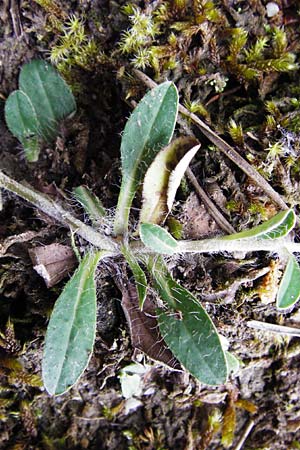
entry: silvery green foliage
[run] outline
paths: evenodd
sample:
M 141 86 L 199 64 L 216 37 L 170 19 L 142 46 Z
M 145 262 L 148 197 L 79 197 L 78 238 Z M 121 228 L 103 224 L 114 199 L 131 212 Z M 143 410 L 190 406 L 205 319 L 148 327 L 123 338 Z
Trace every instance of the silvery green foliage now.
M 192 294 L 172 279 L 161 259 L 157 259 L 149 264 L 156 288 L 160 296 L 166 303 L 169 310 L 165 311 L 160 310 L 158 313 L 158 321 L 161 333 L 166 343 L 176 357 L 187 370 L 201 382 L 210 385 L 216 385 L 225 383 L 228 375 L 227 360 L 217 331 L 212 321 L 206 311 Z
M 298 263 L 295 257 L 291 254 L 288 259 L 287 265 L 282 278 L 277 295 L 277 308 L 281 310 L 287 309 L 294 305 L 300 298 L 300 268 Z
M 153 159 L 160 149 L 169 143 L 173 135 L 177 116 L 178 106 L 178 95 L 177 90 L 174 84 L 170 82 L 164 82 L 146 94 L 132 113 L 126 125 L 122 136 L 121 149 L 121 158 L 122 180 L 116 213 L 114 229 L 117 235 L 124 234 L 128 228 L 129 212 L 135 193 L 143 179 L 145 173 Z
M 167 230 L 156 224 L 146 223 L 140 224 L 140 236 L 143 243 L 150 249 L 159 254 L 165 254 L 170 255 L 174 254 L 178 246 L 177 242 L 171 235 Z
M 78 379 L 87 366 L 94 345 L 96 326 L 96 294 L 95 273 L 99 260 L 105 256 L 105 252 L 98 252 L 94 253 L 88 253 L 81 262 L 77 270 L 66 285 L 60 296 L 57 300 L 48 325 L 45 343 L 42 368 L 43 374 L 43 380 L 45 387 L 50 394 L 55 395 L 61 394 L 68 390 Z

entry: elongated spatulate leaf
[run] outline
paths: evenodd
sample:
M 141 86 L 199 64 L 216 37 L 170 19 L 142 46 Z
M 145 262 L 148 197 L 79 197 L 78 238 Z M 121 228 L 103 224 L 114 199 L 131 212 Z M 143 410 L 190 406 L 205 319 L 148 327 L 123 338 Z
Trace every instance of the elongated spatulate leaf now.
M 158 321 L 162 336 L 172 352 L 186 369 L 201 382 L 210 385 L 216 385 L 225 383 L 227 378 L 228 372 L 225 353 L 215 326 L 204 309 L 192 294 L 173 280 L 170 274 L 168 274 L 161 260 L 157 260 L 154 264 L 150 265 L 152 275 L 155 281 L 155 287 L 163 299 L 173 311 L 167 312 L 160 312 L 158 316 Z
M 103 207 L 102 203 L 98 197 L 90 191 L 87 187 L 82 185 L 77 187 L 73 190 L 76 200 L 80 203 L 89 217 L 93 225 L 96 227 L 100 225 L 103 218 L 106 214 L 105 208 Z
M 158 151 L 163 147 L 169 143 L 173 134 L 177 116 L 178 104 L 178 96 L 176 88 L 174 84 L 170 82 L 165 82 L 152 90 L 145 95 L 133 112 L 126 124 L 122 138 L 121 149 L 122 171 L 122 182 L 117 207 L 114 230 L 117 235 L 122 234 L 127 230 L 128 226 L 129 210 L 136 191 L 147 169 Z
M 225 240 L 233 240 L 254 238 L 265 239 L 271 239 L 280 238 L 285 236 L 294 228 L 296 220 L 295 214 L 293 210 L 285 210 L 287 211 L 282 211 L 277 214 L 269 220 L 254 228 L 220 238 L 220 239 Z
M 124 245 L 120 248 L 133 274 L 135 280 L 139 301 L 139 306 L 142 311 L 146 297 L 147 287 L 147 279 L 145 274 L 134 255 L 129 248 Z
M 167 205 L 167 192 L 169 188 L 169 181 L 176 169 L 175 168 L 180 164 L 178 162 L 188 151 L 198 143 L 193 137 L 181 137 L 174 140 L 166 147 L 161 150 L 155 157 L 145 175 L 143 185 L 143 202 L 140 214 L 140 223 L 148 223 L 161 224 L 165 219 L 170 209 Z M 177 189 L 179 185 L 184 172 L 183 172 L 178 182 L 177 186 L 173 185 L 173 203 Z
M 143 243 L 148 247 L 155 251 L 156 253 L 172 255 L 176 250 L 178 246 L 177 241 L 163 228 L 158 225 L 154 224 L 141 224 L 140 229 L 140 236 Z
M 50 141 L 54 140 L 58 132 L 59 122 L 63 119 L 71 115 L 76 109 L 76 103 L 70 89 L 54 67 L 45 61 L 41 60 L 33 60 L 22 67 L 19 79 L 19 90 L 15 91 L 8 97 L 5 108 L 5 116 L 8 128 L 20 141 L 24 147 L 26 156 L 29 162 L 33 162 L 37 160 L 39 155 L 39 141 Z
M 290 255 L 288 261 L 287 265 L 282 278 L 277 295 L 277 309 L 283 310 L 289 308 L 295 304 L 299 300 L 300 296 L 300 268 L 298 263 L 296 259 L 293 255 Z
M 86 367 L 90 357 L 94 343 L 96 326 L 96 299 L 95 272 L 99 259 L 105 256 L 105 252 L 98 252 L 94 254 L 87 254 L 81 262 L 76 272 L 66 285 L 56 303 L 50 319 L 46 335 L 45 346 L 42 367 L 44 384 L 49 394 L 54 395 L 62 394 L 72 386 L 78 379 Z

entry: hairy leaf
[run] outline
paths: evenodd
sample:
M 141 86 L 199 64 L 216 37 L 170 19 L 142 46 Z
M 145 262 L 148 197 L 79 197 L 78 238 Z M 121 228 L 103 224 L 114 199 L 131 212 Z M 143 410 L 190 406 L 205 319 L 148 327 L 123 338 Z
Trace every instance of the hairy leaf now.
M 106 215 L 105 209 L 102 204 L 98 197 L 90 191 L 87 187 L 83 186 L 79 186 L 73 190 L 76 199 L 82 206 L 88 215 L 91 221 L 94 226 L 98 226 L 102 218 Z
M 183 157 L 175 168 L 170 175 L 168 186 L 167 197 L 167 201 L 168 211 L 171 211 L 175 198 L 177 190 L 178 190 L 180 183 L 192 159 L 200 148 L 200 143 L 189 150 Z
M 156 156 L 147 171 L 145 175 L 143 186 L 143 202 L 140 217 L 140 223 L 150 223 L 161 224 L 165 219 L 170 209 L 167 205 L 167 193 L 170 189 L 169 184 L 170 177 L 175 173 L 175 169 L 180 159 L 197 141 L 191 137 L 181 137 L 171 142 L 168 146 L 162 149 Z M 174 200 L 176 192 L 183 174 L 183 172 L 174 191 Z
M 134 195 L 147 169 L 155 156 L 160 149 L 169 143 L 173 134 L 177 116 L 178 104 L 178 96 L 176 88 L 174 84 L 170 82 L 165 82 L 152 90 L 146 94 L 135 109 L 127 122 L 123 133 L 121 147 L 122 175 L 122 182 L 118 202 L 115 221 L 115 234 L 122 234 L 127 230 L 128 226 L 129 212 Z
M 42 367 L 44 384 L 49 394 L 54 395 L 62 394 L 75 384 L 87 365 L 91 354 L 95 338 L 96 322 L 96 295 L 95 272 L 99 259 L 105 256 L 105 252 L 100 251 L 94 254 L 90 253 L 85 256 L 81 262 L 76 272 L 66 285 L 55 305 L 49 323 L 46 336 Z
M 142 311 L 146 297 L 147 287 L 147 279 L 145 274 L 135 257 L 128 247 L 122 246 L 121 250 L 133 274 L 135 281 L 137 289 L 139 301 L 139 306 Z
M 294 228 L 296 220 L 295 214 L 293 210 L 285 210 L 287 211 L 282 211 L 277 214 L 269 220 L 254 228 L 237 233 L 227 236 L 220 238 L 223 240 L 228 240 L 249 239 L 253 238 L 266 239 L 271 239 L 280 238 L 285 236 Z
M 158 253 L 172 255 L 176 250 L 178 245 L 176 240 L 163 228 L 158 225 L 145 223 L 140 225 L 140 236 L 143 243 L 148 247 Z
M 300 268 L 298 263 L 296 259 L 293 255 L 290 255 L 288 261 L 287 265 L 280 283 L 277 295 L 277 309 L 283 310 L 289 308 L 295 304 L 299 300 L 300 296 Z
M 54 139 L 58 132 L 59 122 L 73 113 L 76 109 L 76 103 L 70 89 L 54 67 L 45 61 L 41 60 L 33 60 L 22 67 L 19 79 L 19 90 L 15 91 L 8 97 L 5 108 L 5 114 L 7 125 L 10 130 L 20 141 L 24 147 L 27 159 L 32 162 L 38 160 L 39 150 L 39 140 L 50 141 Z
M 226 382 L 228 370 L 227 370 L 226 357 L 217 331 L 212 321 L 204 309 L 190 292 L 175 282 L 167 271 L 161 260 L 157 260 L 153 263 L 150 263 L 149 267 L 153 276 L 155 282 L 155 286 L 162 298 L 172 310 L 169 312 L 160 312 L 158 319 L 160 330 L 165 341 L 175 356 L 186 369 L 201 382 L 210 385 L 218 385 Z

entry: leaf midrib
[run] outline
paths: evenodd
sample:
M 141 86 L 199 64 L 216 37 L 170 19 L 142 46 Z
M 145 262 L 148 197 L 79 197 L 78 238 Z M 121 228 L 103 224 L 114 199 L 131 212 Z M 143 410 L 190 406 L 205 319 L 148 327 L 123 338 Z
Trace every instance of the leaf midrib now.
M 75 320 L 77 310 L 80 303 L 80 299 L 85 289 L 86 288 L 84 288 L 89 279 L 89 273 L 88 275 L 89 270 L 94 270 L 94 265 L 91 264 L 91 258 L 89 258 L 86 262 L 86 266 L 83 270 L 82 276 L 81 276 L 78 288 L 76 299 L 74 303 L 73 313 L 71 325 L 67 340 L 67 344 L 65 347 L 64 355 L 62 359 L 62 362 L 60 366 L 59 375 L 57 379 L 57 382 L 55 386 L 54 392 L 56 392 L 58 386 L 60 385 L 61 377 L 66 360 L 66 356 L 68 347 L 69 347 L 70 339 L 74 325 L 74 318 Z
M 157 109 L 157 111 L 152 122 L 150 121 L 151 126 L 148 128 L 149 132 L 148 133 L 145 137 L 142 148 L 143 148 L 143 153 L 146 146 L 146 144 L 149 140 L 151 136 L 152 131 L 156 122 L 158 116 L 161 110 L 161 108 L 164 102 L 164 100 L 172 84 L 169 84 L 169 85 L 161 99 L 160 103 Z M 141 154 L 140 157 L 135 163 L 132 167 L 133 167 L 134 172 L 136 171 L 141 161 Z

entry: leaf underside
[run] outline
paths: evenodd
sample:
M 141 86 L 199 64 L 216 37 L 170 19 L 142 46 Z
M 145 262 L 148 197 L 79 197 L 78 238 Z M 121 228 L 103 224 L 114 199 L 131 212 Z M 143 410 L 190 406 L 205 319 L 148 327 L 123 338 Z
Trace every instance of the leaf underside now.
M 99 259 L 105 255 L 105 252 L 98 252 L 94 254 L 89 253 L 84 257 L 75 273 L 66 285 L 63 291 L 55 304 L 49 323 L 46 335 L 42 367 L 44 385 L 49 394 L 54 395 L 62 394 L 75 384 L 87 365 L 91 354 L 95 338 L 96 322 L 96 295 L 95 272 Z
M 289 308 L 295 304 L 299 300 L 300 296 L 300 268 L 298 263 L 296 259 L 293 255 L 290 255 L 281 281 L 278 290 L 276 303 L 278 309 L 283 310 Z
M 227 236 L 220 238 L 223 240 L 233 240 L 253 238 L 266 239 L 271 239 L 280 238 L 285 236 L 294 228 L 296 220 L 295 214 L 293 210 L 285 210 L 287 211 L 282 211 L 277 214 L 269 220 L 265 222 L 254 228 L 237 233 Z
M 178 104 L 178 97 L 177 90 L 174 84 L 170 82 L 165 82 L 155 88 L 146 94 L 135 109 L 127 122 L 122 136 L 121 149 L 122 175 L 122 180 L 116 213 L 114 230 L 117 235 L 122 234 L 127 230 L 128 226 L 129 212 L 134 195 L 142 180 L 147 169 L 151 163 L 154 157 L 160 149 L 169 143 L 173 134 L 177 116 Z
M 173 204 L 175 200 L 176 193 L 180 185 L 182 179 L 191 161 L 200 148 L 200 144 L 198 144 L 189 149 L 185 154 L 171 173 L 169 179 L 167 195 L 167 200 L 168 212 L 170 212 L 172 208 Z
M 147 171 L 144 178 L 143 185 L 143 201 L 140 216 L 140 223 L 150 223 L 161 224 L 165 219 L 171 208 L 167 203 L 168 198 L 166 193 L 170 190 L 169 183 L 170 179 L 175 172 L 177 166 L 180 160 L 191 148 L 197 144 L 196 139 L 191 137 L 179 137 L 171 142 L 168 146 L 159 151 Z M 173 203 L 177 189 L 184 172 L 183 172 L 176 187 L 173 181 L 172 188 L 173 199 L 170 201 Z

